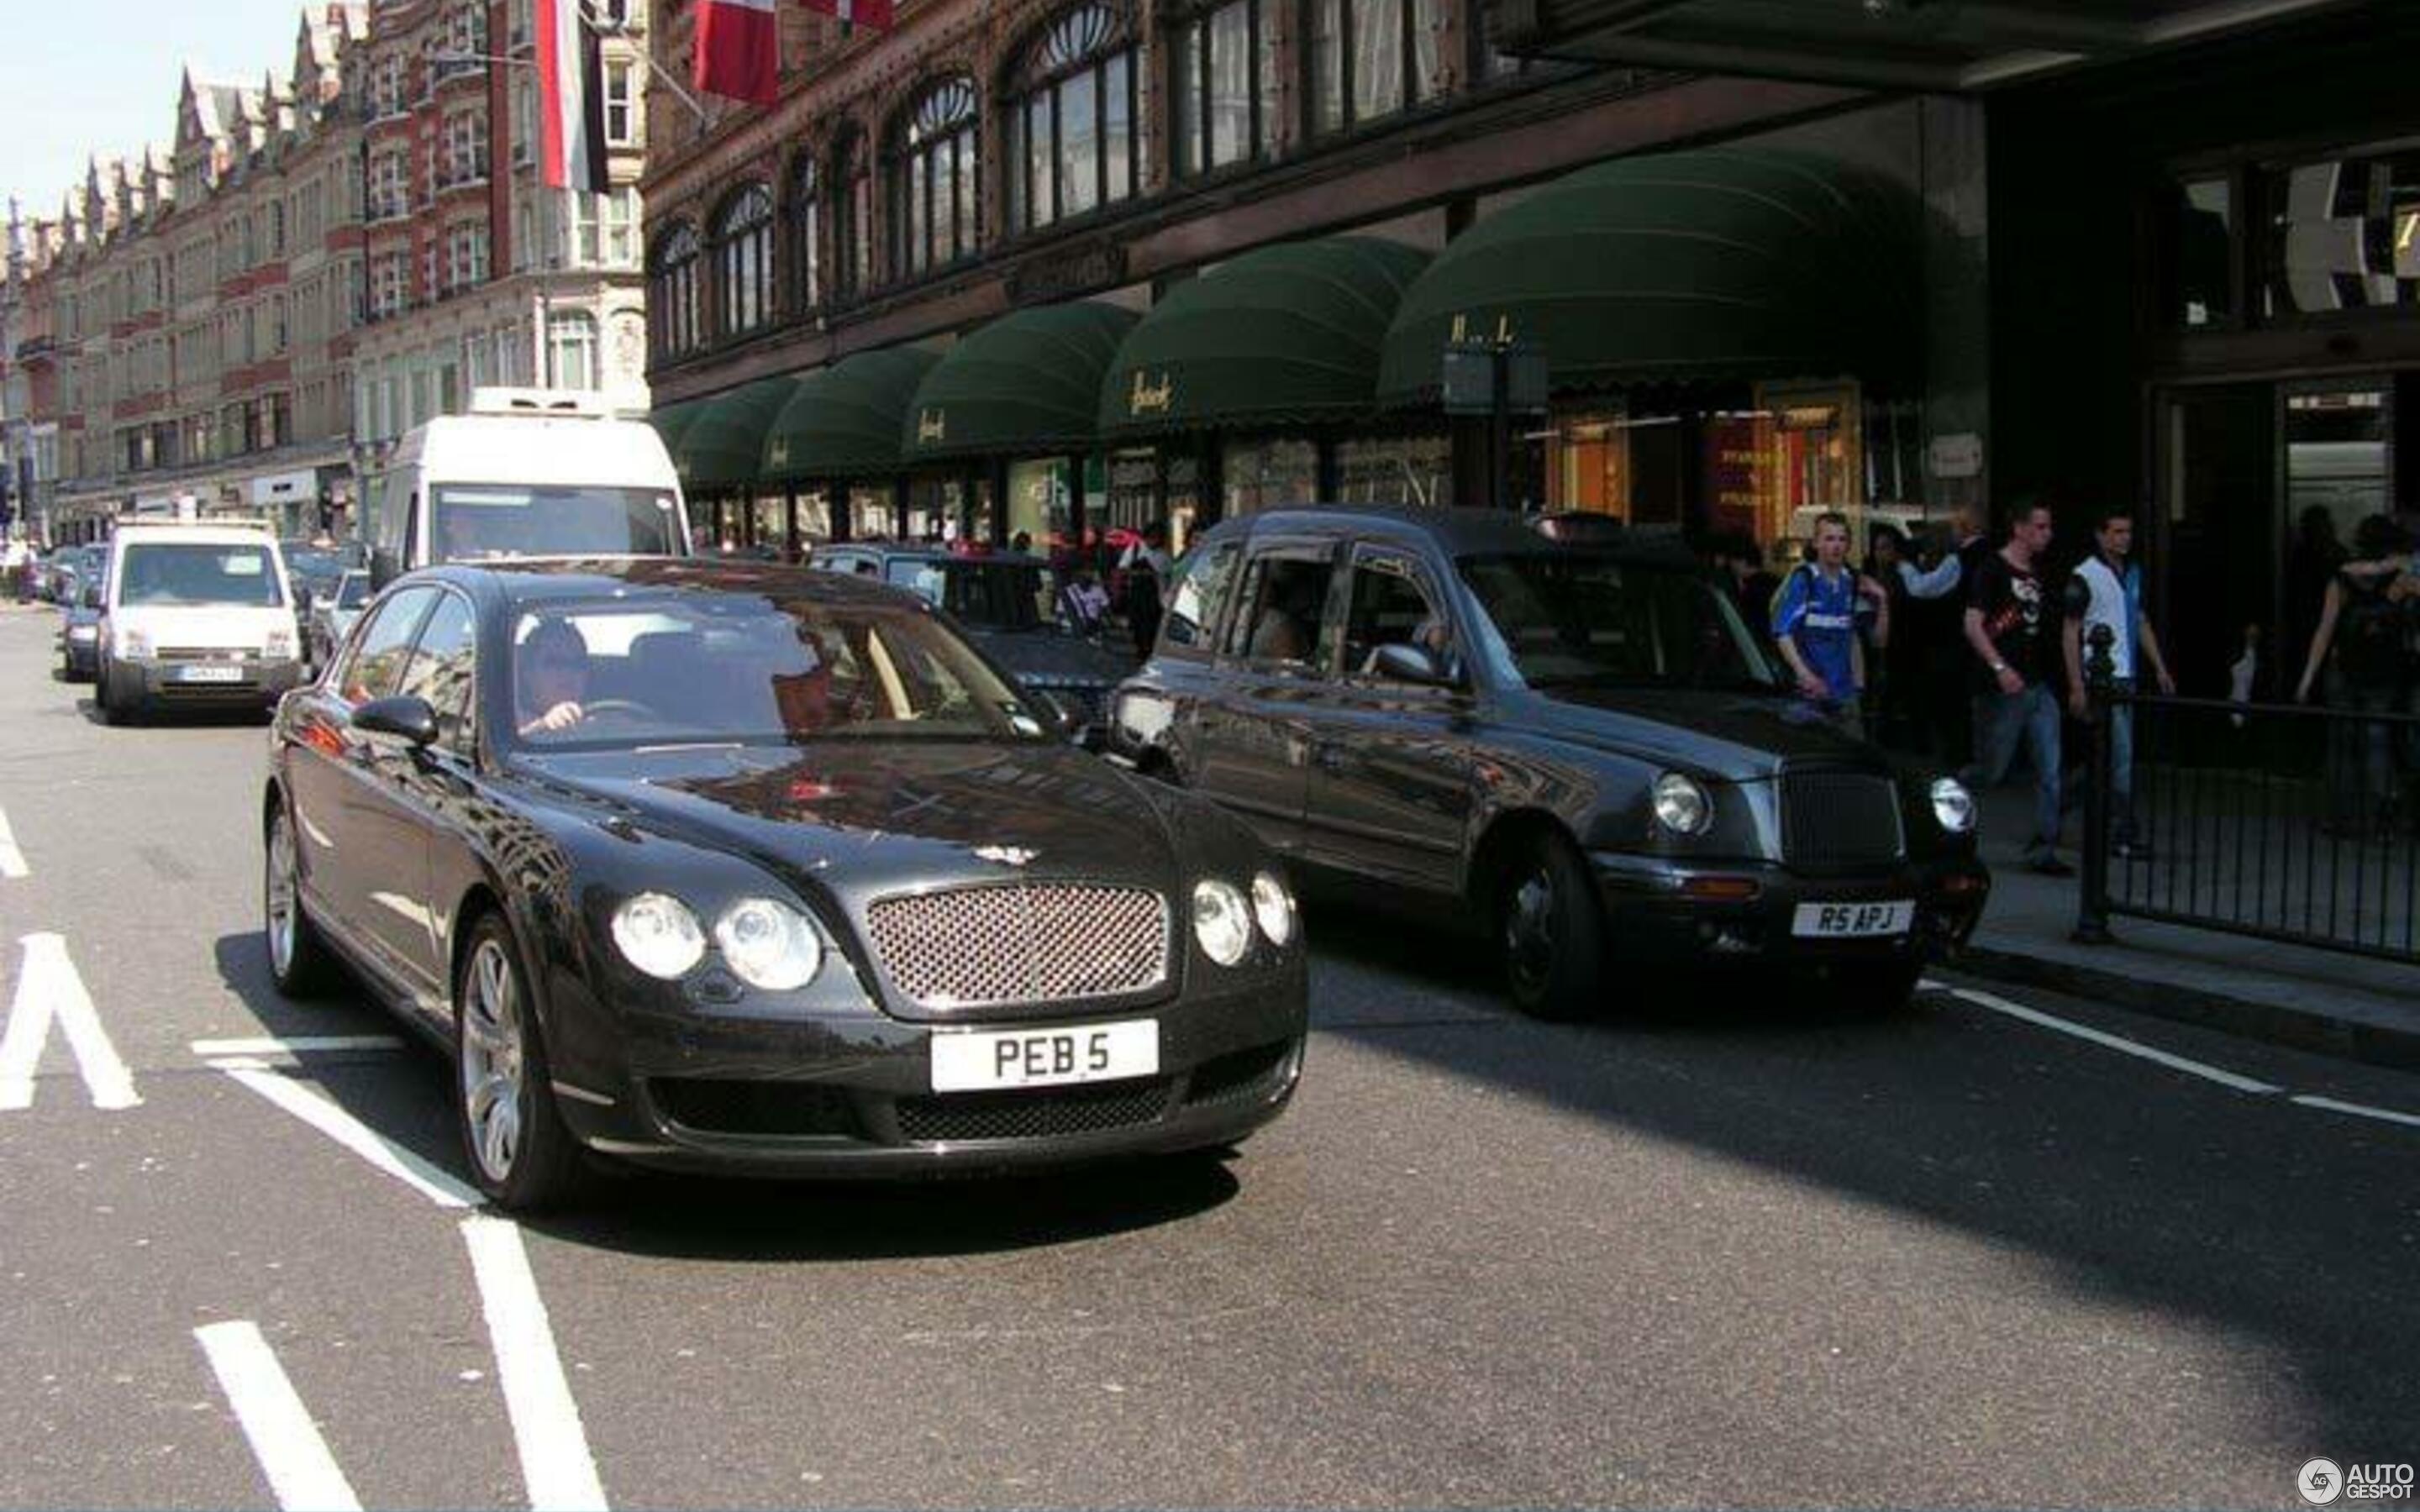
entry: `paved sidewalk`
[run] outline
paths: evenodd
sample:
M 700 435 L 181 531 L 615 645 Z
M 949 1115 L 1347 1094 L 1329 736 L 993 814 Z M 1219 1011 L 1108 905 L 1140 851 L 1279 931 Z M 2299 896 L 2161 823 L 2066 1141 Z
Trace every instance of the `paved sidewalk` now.
M 1980 927 L 1958 965 L 1976 974 L 2113 1001 L 2137 1011 L 2211 1026 L 2252 1037 L 2361 1060 L 2420 1068 L 2420 967 L 2118 917 L 2109 922 L 2117 943 L 2091 947 L 2072 942 L 2081 878 L 2051 879 L 2025 871 L 2021 858 L 2030 795 L 2012 785 L 1982 795 L 1985 858 L 1993 872 L 1993 894 Z M 2071 816 L 2063 858 L 2080 861 L 2081 816 Z

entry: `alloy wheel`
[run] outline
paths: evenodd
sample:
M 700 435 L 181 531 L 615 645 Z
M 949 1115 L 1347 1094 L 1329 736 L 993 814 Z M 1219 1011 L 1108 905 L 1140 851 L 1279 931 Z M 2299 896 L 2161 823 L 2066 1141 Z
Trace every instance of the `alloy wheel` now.
M 1504 943 L 1510 970 L 1516 989 L 1526 997 L 1544 991 L 1552 975 L 1557 946 L 1555 923 L 1556 903 L 1554 880 L 1543 867 L 1525 870 L 1507 892 L 1504 909 Z
M 283 979 L 292 972 L 295 957 L 298 912 L 294 847 L 291 829 L 283 811 L 271 814 L 266 852 L 265 905 L 267 931 L 274 971 Z
M 488 937 L 478 943 L 466 972 L 459 1056 L 464 1111 L 471 1149 L 489 1180 L 501 1184 L 510 1180 L 520 1148 L 526 1102 L 524 1029 L 517 979 L 501 941 Z

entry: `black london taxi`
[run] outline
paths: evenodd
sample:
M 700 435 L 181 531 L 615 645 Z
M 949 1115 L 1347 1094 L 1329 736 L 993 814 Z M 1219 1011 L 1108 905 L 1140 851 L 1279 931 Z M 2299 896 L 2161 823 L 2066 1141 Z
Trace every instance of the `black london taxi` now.
M 1675 544 L 1559 544 L 1503 511 L 1318 507 L 1264 513 L 1213 528 L 1179 564 L 1155 656 L 1116 695 L 1111 758 L 1219 802 L 1250 824 L 1308 886 L 1343 881 L 1354 897 L 1482 926 L 1502 948 L 1511 996 L 1523 1011 L 1551 1018 L 1604 1011 L 1623 991 L 1607 962 L 1812 968 L 1845 995 L 1878 1004 L 1907 999 L 1927 959 L 1967 938 L 1991 886 L 1976 850 L 1974 800 L 1953 778 L 1912 767 L 1841 731 L 1792 693 L 1730 601 Z
M 1283 866 L 1246 827 L 1210 804 L 1122 771 L 1069 745 L 1065 712 L 1016 688 L 916 596 L 806 568 L 659 558 L 427 569 L 397 580 L 375 601 L 321 679 L 283 702 L 260 798 L 268 955 L 280 990 L 306 994 L 338 963 L 451 1057 L 459 1135 L 473 1178 L 504 1207 L 539 1207 L 572 1191 L 592 1155 L 670 1168 L 871 1178 L 1222 1149 L 1280 1114 L 1298 1077 L 1308 995 L 1302 937 Z

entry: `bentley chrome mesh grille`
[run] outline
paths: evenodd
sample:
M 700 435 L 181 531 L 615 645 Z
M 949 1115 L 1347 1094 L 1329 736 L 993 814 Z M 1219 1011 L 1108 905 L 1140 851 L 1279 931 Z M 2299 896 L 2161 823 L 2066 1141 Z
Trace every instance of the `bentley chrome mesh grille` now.
M 925 1007 L 947 1008 L 1108 997 L 1152 989 L 1167 980 L 1169 923 L 1166 901 L 1151 890 L 1100 886 L 1043 884 L 983 887 L 883 900 L 868 907 L 869 933 L 882 969 L 900 992 Z

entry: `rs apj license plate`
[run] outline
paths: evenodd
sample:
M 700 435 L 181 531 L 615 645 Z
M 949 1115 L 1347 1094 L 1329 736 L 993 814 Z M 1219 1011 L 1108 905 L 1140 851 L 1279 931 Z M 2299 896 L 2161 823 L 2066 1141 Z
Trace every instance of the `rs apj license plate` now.
M 1912 901 L 1799 904 L 1794 913 L 1793 934 L 1799 937 L 1838 938 L 1892 937 L 1908 933 L 1913 922 L 1915 905 Z
M 178 669 L 178 681 L 189 683 L 237 683 L 243 680 L 243 668 L 236 665 L 188 665 Z
M 1144 1020 L 1071 1028 L 1043 1028 L 936 1034 L 931 1041 L 932 1087 L 936 1092 L 1015 1089 L 1154 1076 L 1159 1070 L 1159 1038 L 1156 1021 Z

